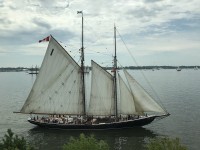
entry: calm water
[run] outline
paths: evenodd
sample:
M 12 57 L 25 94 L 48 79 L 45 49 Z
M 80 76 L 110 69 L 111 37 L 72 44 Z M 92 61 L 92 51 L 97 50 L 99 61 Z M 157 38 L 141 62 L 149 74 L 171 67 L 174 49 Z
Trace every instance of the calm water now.
M 178 137 L 183 144 L 187 145 L 190 150 L 199 150 L 200 144 L 200 116 L 199 118 L 200 110 L 200 70 L 190 70 L 183 70 L 179 72 L 172 70 L 143 71 L 149 82 L 159 97 L 158 102 L 163 104 L 167 110 L 171 113 L 171 116 L 162 120 L 157 121 L 149 125 L 142 128 L 138 128 L 123 130 L 90 131 L 79 131 L 43 129 L 35 127 L 27 122 L 28 115 L 14 114 L 11 112 L 17 111 L 21 108 L 28 94 L 35 79 L 35 76 L 31 76 L 24 72 L 0 72 L 0 139 L 5 134 L 8 128 L 10 128 L 16 133 L 23 136 L 38 148 L 43 150 L 47 149 L 50 150 L 59 149 L 62 145 L 68 141 L 71 136 L 77 137 L 80 133 L 84 133 L 87 135 L 94 134 L 97 139 L 102 139 L 109 143 L 111 149 L 122 150 L 140 150 L 144 149 L 143 146 L 149 138 L 160 136 Z M 136 76 L 135 77 L 154 98 L 156 95 L 148 85 L 146 81 L 144 82 L 140 71 L 129 71 Z

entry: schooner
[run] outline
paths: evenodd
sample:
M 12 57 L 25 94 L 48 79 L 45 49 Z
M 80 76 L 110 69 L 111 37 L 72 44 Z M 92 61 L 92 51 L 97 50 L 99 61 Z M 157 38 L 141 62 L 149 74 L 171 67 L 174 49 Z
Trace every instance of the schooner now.
M 115 48 L 114 57 L 113 74 L 111 74 L 94 61 L 91 59 L 91 83 L 90 98 L 86 99 L 85 73 L 84 58 L 83 31 L 83 12 L 79 11 L 82 15 L 82 36 L 81 59 L 81 65 L 79 65 L 59 43 L 52 35 L 48 39 L 49 42 L 40 70 L 38 74 L 28 97 L 20 111 L 20 113 L 35 115 L 43 115 L 43 117 L 39 118 L 35 116 L 28 119 L 30 123 L 43 127 L 52 128 L 75 129 L 109 129 L 132 128 L 136 126 L 143 126 L 151 123 L 155 118 L 164 118 L 170 114 L 156 102 L 130 74 L 129 72 L 123 69 L 125 80 L 118 72 L 117 61 L 116 38 L 116 28 L 114 25 L 114 30 Z M 85 106 L 89 103 L 88 107 Z

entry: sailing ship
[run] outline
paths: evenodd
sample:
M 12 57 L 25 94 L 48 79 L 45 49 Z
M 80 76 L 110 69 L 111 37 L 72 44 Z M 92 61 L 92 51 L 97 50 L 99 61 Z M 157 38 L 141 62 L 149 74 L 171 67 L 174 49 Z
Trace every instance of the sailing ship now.
M 83 37 L 83 31 L 82 34 L 81 65 L 79 65 L 59 43 L 51 34 L 47 49 L 39 72 L 28 97 L 19 113 L 32 114 L 28 121 L 33 124 L 41 127 L 69 129 L 111 129 L 132 128 L 136 126 L 143 126 L 151 123 L 154 119 L 169 116 L 169 113 L 156 102 L 130 74 L 127 70 L 123 70 L 125 77 L 127 81 L 124 80 L 117 70 L 118 70 L 117 64 L 116 45 L 116 27 L 114 27 L 115 48 L 114 63 L 112 74 L 107 71 L 93 60 L 91 60 L 91 83 L 90 98 L 86 98 L 86 86 L 85 77 Z M 40 118 L 36 117 L 35 115 L 44 115 Z M 83 13 L 82 15 L 82 31 L 83 29 Z
M 34 69 L 32 65 L 32 68 L 29 69 L 30 72 L 28 73 L 32 75 L 35 74 L 37 75 L 38 73 L 39 68 L 37 68 L 37 65 Z
M 183 70 L 179 67 L 178 66 L 176 70 L 178 71 L 180 71 Z

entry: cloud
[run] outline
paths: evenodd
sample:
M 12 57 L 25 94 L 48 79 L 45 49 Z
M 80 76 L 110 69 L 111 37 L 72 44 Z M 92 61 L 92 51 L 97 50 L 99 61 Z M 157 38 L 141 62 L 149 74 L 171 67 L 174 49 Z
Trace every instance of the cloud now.
M 163 0 L 144 0 L 145 3 L 150 3 L 161 2 Z
M 119 0 L 104 0 L 100 1 L 88 0 L 54 0 L 50 2 L 47 0 L 37 0 L 33 1 L 29 0 L 23 0 L 16 2 L 9 0 L 2 0 L 0 3 L 1 10 L 0 19 L 0 55 L 13 52 L 13 53 L 18 52 L 27 55 L 28 53 L 34 55 L 43 55 L 43 53 L 39 51 L 34 53 L 33 49 L 40 48 L 36 45 L 37 41 L 51 34 L 57 39 L 62 42 L 64 46 L 69 45 L 73 45 L 73 47 L 66 47 L 75 51 L 79 49 L 81 45 L 81 15 L 76 13 L 79 10 L 83 10 L 84 16 L 84 44 L 86 48 L 86 52 L 90 53 L 90 50 L 101 52 L 109 51 L 110 55 L 113 51 L 113 25 L 115 23 L 120 34 L 123 38 L 130 50 L 133 51 L 136 57 L 147 56 L 153 59 L 152 55 L 168 52 L 172 54 L 176 54 L 182 52 L 192 49 L 195 54 L 200 47 L 199 45 L 200 25 L 200 0 L 184 0 L 180 1 L 164 0 L 141 0 L 135 1 L 129 0 L 125 1 Z M 121 56 L 126 56 L 123 43 L 118 35 L 117 40 L 118 51 Z M 105 57 L 101 57 L 101 62 Z
M 44 21 L 40 18 L 33 18 L 33 23 L 35 23 L 38 27 L 50 30 L 51 28 L 51 24 L 49 24 Z

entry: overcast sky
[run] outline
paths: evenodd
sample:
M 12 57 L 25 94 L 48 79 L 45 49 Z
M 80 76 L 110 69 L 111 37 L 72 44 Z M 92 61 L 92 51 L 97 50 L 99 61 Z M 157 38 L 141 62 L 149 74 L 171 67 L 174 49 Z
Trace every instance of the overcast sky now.
M 74 58 L 78 61 L 80 56 L 79 50 L 81 46 L 81 15 L 76 12 L 83 9 L 84 19 L 84 43 L 85 49 L 86 65 L 90 65 L 90 60 L 93 59 L 104 66 L 108 66 L 112 65 L 112 58 L 114 49 L 113 28 L 115 22 L 117 29 L 117 47 L 118 59 L 121 65 L 126 66 L 136 65 L 131 56 L 132 54 L 138 65 L 172 65 L 176 66 L 183 65 L 200 65 L 200 0 L 110 0 L 31 0 L 0 0 L 0 67 L 23 67 L 40 66 L 48 44 L 48 42 L 42 43 L 37 42 L 49 35 L 53 35 Z M 127 52 L 127 48 L 131 53 Z

